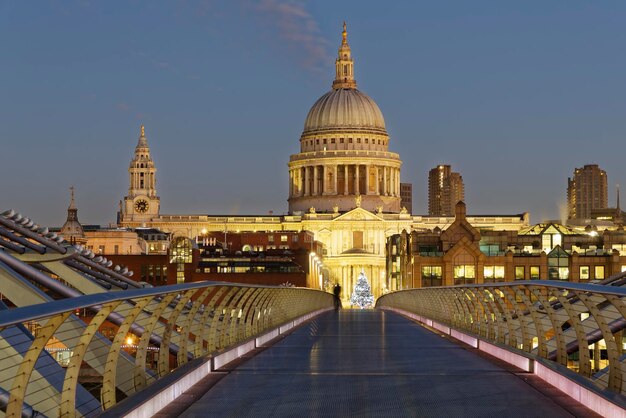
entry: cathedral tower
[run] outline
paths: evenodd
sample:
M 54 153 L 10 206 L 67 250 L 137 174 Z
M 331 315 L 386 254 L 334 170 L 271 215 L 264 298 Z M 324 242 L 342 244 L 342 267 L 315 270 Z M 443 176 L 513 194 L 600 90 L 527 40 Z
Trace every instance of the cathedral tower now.
M 344 22 L 341 43 L 336 61 L 336 72 L 331 91 L 323 95 L 311 108 L 306 118 L 300 141 L 300 153 L 291 156 L 289 164 L 289 209 L 290 213 L 307 212 L 347 212 L 359 206 L 369 211 L 400 213 L 400 155 L 388 151 L 389 138 L 382 113 L 374 100 L 359 90 L 354 76 L 354 63 L 347 37 L 347 30 Z
M 135 150 L 134 156 L 129 167 L 129 187 L 128 194 L 124 199 L 124 203 L 121 209 L 121 222 L 136 221 L 144 221 L 158 216 L 160 209 L 160 199 L 157 195 L 156 188 L 156 168 L 154 162 L 151 157 L 144 126 L 142 124 L 140 135 Z

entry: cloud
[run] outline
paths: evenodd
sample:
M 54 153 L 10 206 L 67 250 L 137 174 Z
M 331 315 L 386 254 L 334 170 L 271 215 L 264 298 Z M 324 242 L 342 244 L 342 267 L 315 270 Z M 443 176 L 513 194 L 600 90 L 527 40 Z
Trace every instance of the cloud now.
M 123 112 L 128 112 L 131 110 L 131 106 L 126 103 L 122 102 L 116 104 L 116 109 Z
M 287 41 L 290 47 L 300 51 L 300 64 L 306 68 L 315 71 L 321 71 L 333 62 L 327 51 L 328 41 L 320 34 L 320 30 L 316 20 L 306 9 L 303 3 L 290 0 L 262 0 L 258 6 L 258 9 L 266 19 L 265 23 L 277 26 L 280 37 Z

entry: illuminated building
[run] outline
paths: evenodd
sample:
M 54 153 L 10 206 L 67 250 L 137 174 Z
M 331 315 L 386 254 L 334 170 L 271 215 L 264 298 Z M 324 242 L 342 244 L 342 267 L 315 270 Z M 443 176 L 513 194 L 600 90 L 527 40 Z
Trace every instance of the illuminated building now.
M 452 171 L 450 165 L 439 165 L 429 171 L 428 182 L 428 208 L 430 216 L 452 216 L 455 212 L 455 205 L 460 201 L 465 201 L 463 180 L 460 174 Z
M 572 178 L 568 178 L 567 199 L 569 213 L 567 218 L 582 220 L 591 218 L 592 211 L 607 208 L 608 204 L 608 197 L 607 186 L 608 182 L 606 172 L 599 168 L 598 164 L 591 164 L 574 170 L 574 174 Z
M 387 291 L 403 288 L 402 282 L 386 280 L 386 238 L 396 234 L 446 227 L 454 220 L 453 213 L 435 217 L 413 215 L 401 205 L 400 155 L 388 151 L 389 138 L 382 113 L 374 101 L 356 88 L 354 65 L 344 26 L 332 90 L 316 101 L 308 113 L 300 140 L 300 153 L 291 156 L 289 163 L 289 214 L 280 216 L 266 215 L 233 216 L 160 214 L 155 185 L 154 167 L 143 128 L 129 170 L 131 183 L 118 217 L 120 226 L 133 229 L 141 227 L 154 228 L 171 234 L 170 259 L 187 259 L 188 248 L 207 236 L 218 237 L 228 245 L 230 234 L 260 233 L 277 236 L 305 231 L 313 236 L 312 242 L 321 242 L 320 250 L 309 249 L 309 263 L 320 270 L 308 275 L 306 286 L 318 288 L 339 283 L 342 287 L 342 298 L 348 300 L 361 271 L 365 272 L 376 297 Z M 516 230 L 528 226 L 528 214 L 519 215 L 474 217 L 475 224 L 493 230 Z M 191 281 L 194 272 L 180 262 L 176 276 L 178 281 Z M 241 242 L 253 248 L 255 243 Z
M 539 279 L 564 280 L 578 282 L 604 279 L 626 270 L 626 233 L 623 229 L 607 230 L 599 233 L 591 227 L 585 232 L 555 223 L 543 223 L 516 230 L 496 230 L 480 228 L 472 224 L 463 202 L 456 204 L 456 218 L 448 228 L 394 235 L 388 239 L 387 248 L 388 280 L 400 283 L 407 287 L 447 286 L 451 285 Z

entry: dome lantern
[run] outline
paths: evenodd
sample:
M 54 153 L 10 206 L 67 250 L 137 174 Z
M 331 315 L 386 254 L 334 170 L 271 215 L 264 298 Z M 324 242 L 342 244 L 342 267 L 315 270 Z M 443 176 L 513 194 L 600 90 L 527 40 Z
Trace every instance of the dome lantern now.
M 357 85 L 354 76 L 354 64 L 351 55 L 350 47 L 347 41 L 347 26 L 345 20 L 343 26 L 342 39 L 342 43 L 338 51 L 338 57 L 336 60 L 336 76 L 331 87 L 335 90 L 342 89 L 356 89 Z

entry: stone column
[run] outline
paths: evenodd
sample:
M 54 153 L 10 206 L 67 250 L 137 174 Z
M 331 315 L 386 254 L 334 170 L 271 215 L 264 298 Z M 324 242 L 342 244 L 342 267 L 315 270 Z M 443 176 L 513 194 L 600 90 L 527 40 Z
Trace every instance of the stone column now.
M 337 189 L 338 189 L 338 166 L 336 165 L 334 166 L 333 167 L 333 171 L 334 175 L 333 180 L 333 193 L 334 195 L 338 195 L 339 193 Z
M 349 187 L 348 176 L 349 174 L 348 165 L 344 165 L 344 195 L 348 195 L 349 193 Z
M 398 169 L 396 169 L 396 196 L 400 196 L 400 170 Z
M 369 165 L 365 165 L 364 167 L 365 183 L 365 193 L 363 194 L 370 194 L 369 185 Z
M 375 191 L 376 195 L 380 195 L 379 172 L 379 166 L 375 166 Z
M 290 170 L 289 173 L 289 196 L 290 198 L 293 197 L 294 193 L 294 170 Z
M 354 194 L 356 195 L 360 194 L 359 187 L 359 166 L 357 163 L 355 166 L 354 186 Z
M 318 166 L 314 166 L 313 169 L 313 195 L 317 196 L 319 195 L 319 191 L 318 184 L 319 186 L 318 179 Z
M 305 196 L 309 196 L 310 194 L 310 190 L 309 171 L 309 167 L 304 167 L 304 182 L 305 180 L 304 194 Z
M 383 165 L 383 192 L 382 194 L 386 196 L 387 195 L 388 195 L 387 175 L 387 167 L 384 167 Z

